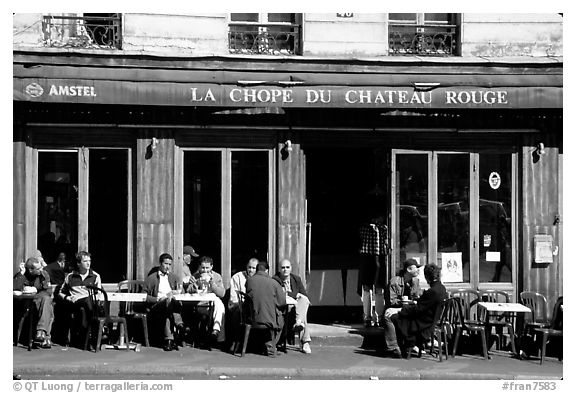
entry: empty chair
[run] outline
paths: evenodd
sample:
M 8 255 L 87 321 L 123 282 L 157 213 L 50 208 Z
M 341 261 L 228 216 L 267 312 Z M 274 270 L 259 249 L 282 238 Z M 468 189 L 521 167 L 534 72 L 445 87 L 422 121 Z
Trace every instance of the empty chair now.
M 531 334 L 533 328 L 542 328 L 550 326 L 550 322 L 548 319 L 548 305 L 546 297 L 538 292 L 529 291 L 525 291 L 520 294 L 521 303 L 531 309 L 531 314 L 528 321 L 525 321 L 524 330 L 524 334 Z
M 144 344 L 146 347 L 150 346 L 149 342 L 147 313 L 142 311 L 134 311 L 134 302 L 127 301 L 120 304 L 119 316 L 123 317 L 127 320 L 134 320 L 139 321 L 142 325 Z M 123 280 L 118 285 L 118 292 L 135 293 L 141 293 L 144 285 L 144 281 L 138 280 Z
M 117 324 L 120 335 L 122 337 L 127 348 L 129 347 L 128 331 L 125 317 L 115 316 L 111 316 L 109 310 L 109 303 L 107 294 L 104 289 L 93 286 L 86 286 L 89 294 L 88 298 L 92 315 L 88 315 L 89 325 L 85 338 L 84 349 L 87 350 L 92 326 L 97 325 L 95 349 L 96 352 L 100 350 L 103 330 L 105 326 L 109 326 L 109 332 L 112 332 L 112 324 Z
M 514 335 L 514 318 L 505 313 L 501 315 L 481 315 L 479 319 L 485 321 L 487 334 L 491 334 L 493 328 L 495 329 L 498 340 L 496 341 L 497 349 L 501 349 L 504 336 L 503 331 L 505 326 L 508 330 L 512 352 L 516 354 Z M 492 290 L 485 290 L 481 292 L 480 297 L 483 302 L 504 303 L 509 303 L 509 295 L 506 291 Z M 483 314 L 489 314 L 485 310 Z
M 563 296 L 560 296 L 555 304 L 553 312 L 553 317 L 551 321 L 550 327 L 546 328 L 534 328 L 536 336 L 540 338 L 540 364 L 542 364 L 545 358 L 546 354 L 546 347 L 548 343 L 548 339 L 551 337 L 563 337 Z M 561 360 L 563 356 L 562 352 L 562 348 L 560 345 L 558 359 Z
M 477 319 L 476 310 L 479 297 L 478 291 L 472 290 L 459 290 L 451 295 L 457 300 L 458 306 L 459 328 L 456 333 L 453 351 L 453 357 L 456 354 L 460 337 L 462 333 L 467 332 L 470 336 L 472 333 L 481 335 L 480 336 L 482 347 L 483 355 L 486 360 L 490 359 L 488 352 L 485 327 L 483 323 Z
M 254 330 L 266 331 L 270 336 L 273 343 L 276 343 L 276 336 L 278 333 L 274 328 L 261 324 L 255 323 L 254 312 L 254 308 L 251 299 L 244 292 L 238 291 L 238 296 L 241 313 L 241 321 L 240 325 L 244 332 L 242 343 L 241 357 L 243 357 L 246 351 L 247 346 L 251 331 Z M 240 346 L 240 342 L 236 342 L 233 353 L 235 354 Z

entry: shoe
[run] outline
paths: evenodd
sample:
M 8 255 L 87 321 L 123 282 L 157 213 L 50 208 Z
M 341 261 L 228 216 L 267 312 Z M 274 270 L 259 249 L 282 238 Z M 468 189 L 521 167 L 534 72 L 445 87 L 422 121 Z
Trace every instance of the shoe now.
M 179 347 L 178 343 L 174 340 L 172 342 L 172 349 L 176 351 L 179 351 Z
M 398 347 L 393 347 L 395 348 L 388 349 L 386 352 L 388 355 L 394 358 L 398 358 L 399 359 L 403 357 L 401 349 Z
M 33 341 L 35 345 L 36 344 L 40 345 L 45 341 L 46 337 L 46 332 L 45 334 L 44 330 L 38 330 L 36 333 L 36 335 Z
M 211 334 L 211 340 L 212 338 L 215 342 L 217 340 L 220 333 L 220 330 L 216 329 L 214 329 Z
M 297 334 L 301 332 L 304 328 L 304 325 L 301 320 L 297 320 L 293 328 L 293 332 Z
M 184 345 L 186 338 L 186 337 L 190 330 L 190 328 L 184 326 L 184 324 L 180 324 L 176 326 L 175 331 L 175 339 L 182 345 Z
M 167 340 L 165 340 L 165 345 L 164 343 L 163 350 L 166 351 L 172 351 L 173 349 L 173 340 L 169 339 Z
M 312 352 L 310 346 L 308 342 L 305 342 L 302 346 L 302 352 L 306 354 L 311 354 Z
M 50 338 L 45 338 L 41 345 L 40 343 L 40 348 L 45 349 L 49 349 L 53 346 L 52 345 Z

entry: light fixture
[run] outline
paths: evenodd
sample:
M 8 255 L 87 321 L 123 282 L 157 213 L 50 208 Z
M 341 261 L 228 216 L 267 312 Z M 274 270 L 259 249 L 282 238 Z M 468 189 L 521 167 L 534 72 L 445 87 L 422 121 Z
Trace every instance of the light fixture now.
M 546 153 L 545 148 L 545 147 L 544 143 L 538 143 L 537 147 L 536 148 L 536 152 L 538 155 L 542 155 Z
M 151 141 L 151 149 L 154 150 L 155 150 L 158 144 L 158 139 L 155 137 L 153 137 Z
M 284 145 L 283 149 L 288 152 L 288 153 L 292 151 L 292 144 L 291 140 L 286 140 L 284 144 Z

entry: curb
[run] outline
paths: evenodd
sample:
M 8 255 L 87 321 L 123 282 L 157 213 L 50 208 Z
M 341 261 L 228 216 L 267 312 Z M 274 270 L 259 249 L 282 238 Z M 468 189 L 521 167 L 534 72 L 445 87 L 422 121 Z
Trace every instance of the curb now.
M 96 376 L 125 375 L 135 374 L 141 379 L 156 379 L 160 376 L 175 379 L 196 379 L 194 376 L 211 379 L 335 379 L 344 380 L 352 379 L 417 380 L 559 380 L 563 378 L 556 376 L 517 375 L 495 373 L 463 373 L 430 371 L 414 371 L 380 368 L 321 369 L 289 368 L 204 367 L 184 366 L 173 366 L 169 369 L 151 369 L 143 370 L 136 365 L 100 365 L 76 367 L 70 366 L 60 367 L 53 364 L 48 367 L 36 366 L 15 367 L 13 373 L 24 377 L 47 376 L 67 376 L 62 379 L 75 379 L 74 377 L 90 375 Z

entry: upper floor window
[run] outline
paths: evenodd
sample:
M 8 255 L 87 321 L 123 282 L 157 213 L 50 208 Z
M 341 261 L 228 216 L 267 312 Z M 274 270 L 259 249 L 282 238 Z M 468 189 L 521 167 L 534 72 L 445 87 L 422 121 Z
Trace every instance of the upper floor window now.
M 457 15 L 448 13 L 389 13 L 389 54 L 394 55 L 412 54 L 437 56 L 446 55 L 456 55 L 457 29 Z
M 245 54 L 292 55 L 300 54 L 301 23 L 299 14 L 283 13 L 232 13 L 230 17 L 229 30 L 229 49 L 231 53 Z
M 112 13 L 85 13 L 83 14 L 71 14 L 45 15 L 43 18 L 43 28 L 44 42 L 46 46 L 55 47 L 69 47 L 92 48 L 117 49 L 121 49 L 121 18 L 120 14 Z

